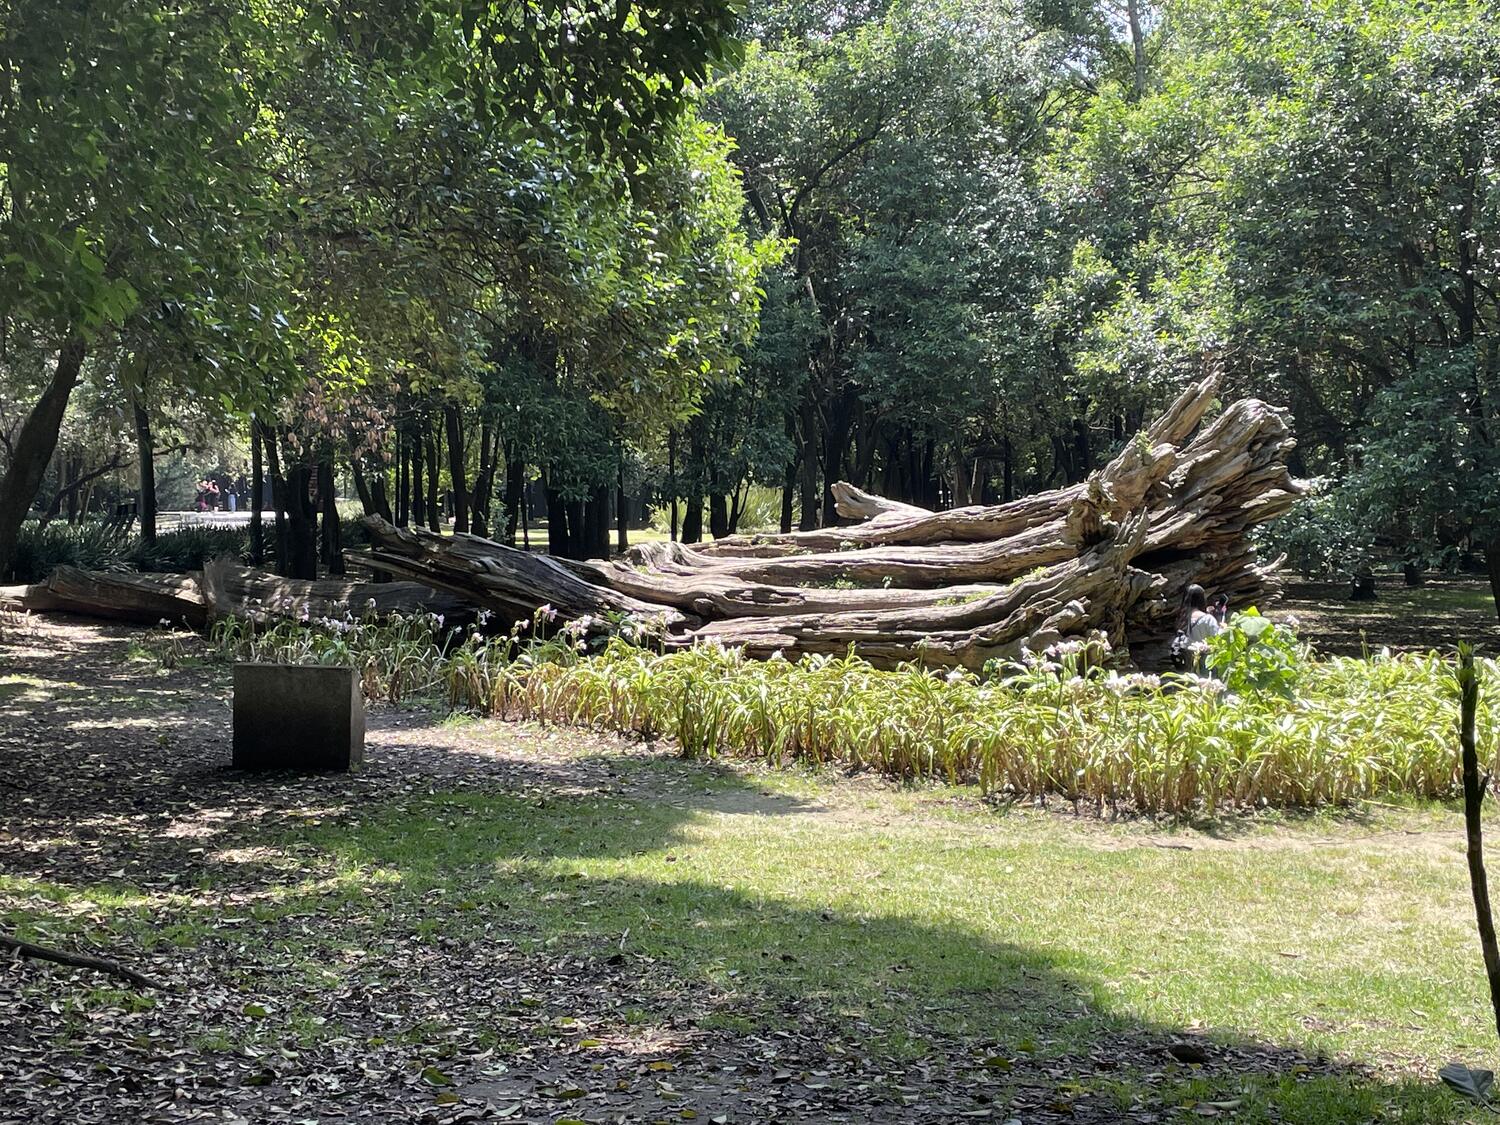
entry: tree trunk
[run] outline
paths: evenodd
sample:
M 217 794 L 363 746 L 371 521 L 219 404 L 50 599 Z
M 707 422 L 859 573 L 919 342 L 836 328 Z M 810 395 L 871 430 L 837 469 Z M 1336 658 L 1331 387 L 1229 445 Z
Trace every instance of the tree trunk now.
M 547 485 L 544 489 L 548 523 L 548 553 L 559 558 L 569 558 L 573 556 L 568 516 L 561 493 Z
M 1486 561 L 1492 597 L 1496 607 L 1497 616 L 1500 616 L 1500 536 L 1488 541 L 1486 545 Z
M 577 559 L 587 558 L 591 551 L 590 530 L 586 524 L 585 501 L 581 499 L 565 501 L 569 538 L 568 543 L 569 553 L 566 557 Z
M 311 499 L 312 469 L 303 461 L 289 467 L 286 476 L 287 534 L 288 544 L 287 577 L 312 580 L 317 578 L 317 541 L 316 510 Z
M 345 572 L 342 548 L 340 520 L 338 515 L 335 478 L 331 451 L 320 457 L 317 468 L 317 493 L 322 512 L 320 531 L 322 561 L 330 574 L 342 576 Z
M 402 430 L 398 428 L 395 435 L 396 449 L 395 459 L 396 463 L 396 489 L 395 524 L 400 527 L 408 527 L 410 520 L 410 484 L 407 448 L 408 443 Z
M 56 447 L 63 418 L 71 392 L 78 380 L 86 351 L 82 338 L 70 338 L 60 348 L 51 380 L 23 423 L 12 447 L 10 464 L 0 483 L 0 576 L 8 575 L 13 570 L 20 530 L 37 492 Z
M 681 543 L 692 544 L 701 542 L 703 529 L 702 515 L 703 501 L 701 494 L 689 495 L 686 499 L 686 507 L 682 523 Z
M 668 488 L 670 500 L 670 531 L 669 538 L 673 543 L 679 540 L 679 522 L 678 493 L 675 464 L 675 433 L 668 433 Z
M 506 525 L 503 540 L 511 545 L 515 544 L 521 513 L 525 483 L 525 463 L 518 455 L 518 450 L 513 447 L 506 452 L 506 479 L 504 503 Z
M 817 411 L 810 402 L 804 401 L 801 413 L 802 422 L 799 449 L 799 469 L 801 500 L 799 530 L 808 531 L 818 528 L 818 516 L 821 509 L 816 449 Z
M 469 529 L 469 508 L 465 467 L 465 450 L 462 417 L 457 404 L 449 403 L 444 406 L 444 414 L 447 438 L 448 461 L 450 474 L 455 533 L 467 533 Z
M 624 480 L 624 464 L 623 456 L 617 465 L 616 494 L 616 548 L 619 553 L 624 553 L 628 548 L 628 511 Z
M 1500 948 L 1497 944 L 1483 858 L 1482 822 L 1482 804 L 1490 779 L 1487 773 L 1481 776 L 1476 741 L 1479 674 L 1474 662 L 1472 649 L 1462 644 L 1459 654 L 1458 680 L 1460 691 L 1460 739 L 1466 833 L 1466 853 L 1478 932 L 1497 1030 L 1500 1034 Z
M 495 472 L 496 455 L 492 438 L 492 426 L 486 421 L 481 423 L 480 440 L 479 467 L 470 496 L 470 532 L 481 537 L 490 537 L 490 514 Z
M 409 478 L 411 493 L 410 517 L 412 525 L 421 527 L 426 524 L 427 501 L 423 480 L 424 472 L 423 444 L 418 430 L 408 434 L 407 447 L 410 466 Z
M 440 531 L 444 514 L 440 500 L 439 484 L 440 480 L 438 438 L 435 431 L 429 431 L 426 436 L 427 486 L 426 509 L 429 530 Z
M 148 545 L 156 543 L 157 508 L 154 463 L 154 444 L 149 415 L 141 398 L 142 390 L 133 403 L 139 477 L 137 508 L 141 541 Z
M 271 477 L 273 506 L 275 519 L 276 570 L 283 575 L 287 575 L 291 567 L 291 554 L 287 515 L 289 503 L 289 488 L 281 469 L 277 435 L 275 429 L 265 422 L 261 422 L 262 446 Z
M 373 498 L 369 485 L 360 463 L 360 458 L 358 453 L 350 456 L 350 469 L 357 496 L 360 501 L 363 514 L 368 516 L 376 513 Z
M 264 478 L 261 429 L 258 420 L 252 415 L 250 426 L 252 467 L 251 476 L 250 560 L 251 566 L 260 567 L 264 565 L 264 531 L 263 518 Z
M 724 493 L 715 491 L 710 493 L 709 497 L 710 515 L 710 533 L 716 539 L 724 539 L 731 533 L 727 499 Z

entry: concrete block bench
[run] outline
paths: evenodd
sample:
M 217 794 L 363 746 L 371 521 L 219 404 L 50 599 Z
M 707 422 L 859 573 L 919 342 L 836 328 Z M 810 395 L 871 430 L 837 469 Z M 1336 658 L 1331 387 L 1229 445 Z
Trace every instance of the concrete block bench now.
M 233 766 L 241 769 L 351 770 L 362 764 L 365 728 L 363 700 L 353 668 L 323 666 L 243 663 L 235 665 L 233 683 Z

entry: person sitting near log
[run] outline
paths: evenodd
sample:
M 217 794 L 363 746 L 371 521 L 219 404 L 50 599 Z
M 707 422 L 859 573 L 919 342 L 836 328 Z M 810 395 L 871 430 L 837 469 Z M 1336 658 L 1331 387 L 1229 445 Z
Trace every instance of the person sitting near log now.
M 1220 631 L 1219 619 L 1209 610 L 1206 592 L 1199 584 L 1192 584 L 1186 589 L 1178 621 L 1178 632 L 1172 643 L 1172 656 L 1176 666 L 1198 672 L 1201 668 L 1209 639 Z

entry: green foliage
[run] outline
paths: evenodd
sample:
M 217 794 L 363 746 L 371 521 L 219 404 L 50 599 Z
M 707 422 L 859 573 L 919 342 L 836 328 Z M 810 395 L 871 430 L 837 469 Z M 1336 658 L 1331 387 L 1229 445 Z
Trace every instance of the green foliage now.
M 120 572 L 132 570 L 185 573 L 201 569 L 205 562 L 224 554 L 243 561 L 248 551 L 248 530 L 237 528 L 186 527 L 159 534 L 152 546 L 133 535 L 126 535 L 100 521 L 87 521 L 74 525 L 55 520 L 43 525 L 35 520 L 23 525 L 17 553 L 17 582 L 42 582 L 56 566 L 67 565 L 83 569 Z
M 36 520 L 22 525 L 15 561 L 15 582 L 30 583 L 43 581 L 57 566 L 64 565 L 92 570 L 119 571 L 132 569 L 125 557 L 130 545 L 119 531 L 101 522 L 89 521 L 74 525 L 59 521 L 42 524 Z
M 1215 677 L 1223 681 L 1229 691 L 1238 695 L 1273 693 L 1288 698 L 1292 697 L 1304 672 L 1308 655 L 1291 630 L 1270 620 L 1252 607 L 1233 616 L 1220 631 L 1209 639 L 1206 666 Z
M 1450 733 L 1451 662 L 1432 653 L 1390 659 L 1309 661 L 1289 631 L 1247 612 L 1212 651 L 1228 680 L 1104 672 L 1090 642 L 1011 668 L 1007 678 L 981 679 L 958 670 L 942 675 L 914 668 L 882 672 L 855 658 L 754 661 L 712 645 L 658 655 L 641 646 L 646 634 L 634 621 L 578 622 L 544 638 L 538 621 L 518 623 L 503 637 L 476 631 L 445 637 L 440 618 L 220 624 L 213 639 L 225 658 L 349 664 L 359 670 L 369 698 L 395 700 L 442 691 L 452 705 L 498 716 L 582 725 L 675 740 L 689 756 L 733 755 L 780 765 L 797 762 L 980 785 L 995 797 L 1059 797 L 1112 809 L 1173 815 L 1262 806 L 1311 807 L 1385 796 L 1452 797 L 1460 785 L 1460 761 Z M 1482 762 L 1500 766 L 1500 741 L 1482 716 L 1480 753 Z M 585 638 L 611 636 L 602 652 L 586 656 Z
M 201 526 L 189 526 L 158 534 L 152 545 L 136 537 L 122 554 L 124 561 L 142 571 L 176 572 L 182 573 L 201 570 L 206 562 L 225 555 L 242 562 L 248 557 L 249 533 L 246 528 L 220 528 Z
M 1354 503 L 1348 490 L 1339 488 L 1325 478 L 1307 482 L 1307 491 L 1284 516 L 1260 530 L 1257 537 L 1266 554 L 1272 557 L 1285 554 L 1288 565 L 1306 577 L 1346 577 L 1371 567 L 1377 553 L 1373 528 Z

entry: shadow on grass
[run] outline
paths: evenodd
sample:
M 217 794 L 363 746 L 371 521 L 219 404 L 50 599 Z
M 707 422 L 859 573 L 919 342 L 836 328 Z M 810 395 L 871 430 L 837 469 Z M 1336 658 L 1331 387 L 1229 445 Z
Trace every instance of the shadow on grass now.
M 705 812 L 740 816 L 751 839 L 760 817 L 817 817 L 815 804 L 763 791 L 735 771 L 647 756 L 610 742 L 591 753 L 525 755 L 527 730 L 504 757 L 453 740 L 434 717 L 377 714 L 367 772 L 354 776 L 247 775 L 229 770 L 222 673 L 204 669 L 185 691 L 151 698 L 158 719 L 150 729 L 118 724 L 80 735 L 78 716 L 107 717 L 131 678 L 125 672 L 88 667 L 30 670 L 89 684 L 89 701 L 11 698 L 7 705 L 25 723 L 0 736 L 0 877 L 4 923 L 41 937 L 103 949 L 182 983 L 182 994 L 115 1020 L 98 1016 L 124 1000 L 35 965 L 0 980 L 0 1003 L 19 1014 L 0 1029 L 0 1051 L 39 1053 L 56 1072 L 76 1053 L 106 1055 L 131 1074 L 38 1108 L 28 1120 L 126 1120 L 136 1090 L 182 1090 L 181 1055 L 216 1060 L 181 1108 L 294 1109 L 329 1075 L 366 1121 L 410 1121 L 435 1113 L 433 1088 L 452 1091 L 457 1105 L 502 1104 L 513 1121 L 656 1119 L 724 1116 L 731 1121 L 952 1121 L 974 1116 L 1083 1122 L 1215 1118 L 1266 1122 L 1448 1121 L 1463 1117 L 1459 1103 L 1433 1083 L 1405 1081 L 1237 1035 L 1151 1023 L 1115 1005 L 1106 989 L 1047 949 L 999 941 L 965 925 L 890 908 L 856 913 L 836 907 L 838 886 L 775 894 L 693 867 Z M 50 1019 L 45 1013 L 60 991 L 87 1016 Z M 778 863 L 769 849 L 746 865 Z

